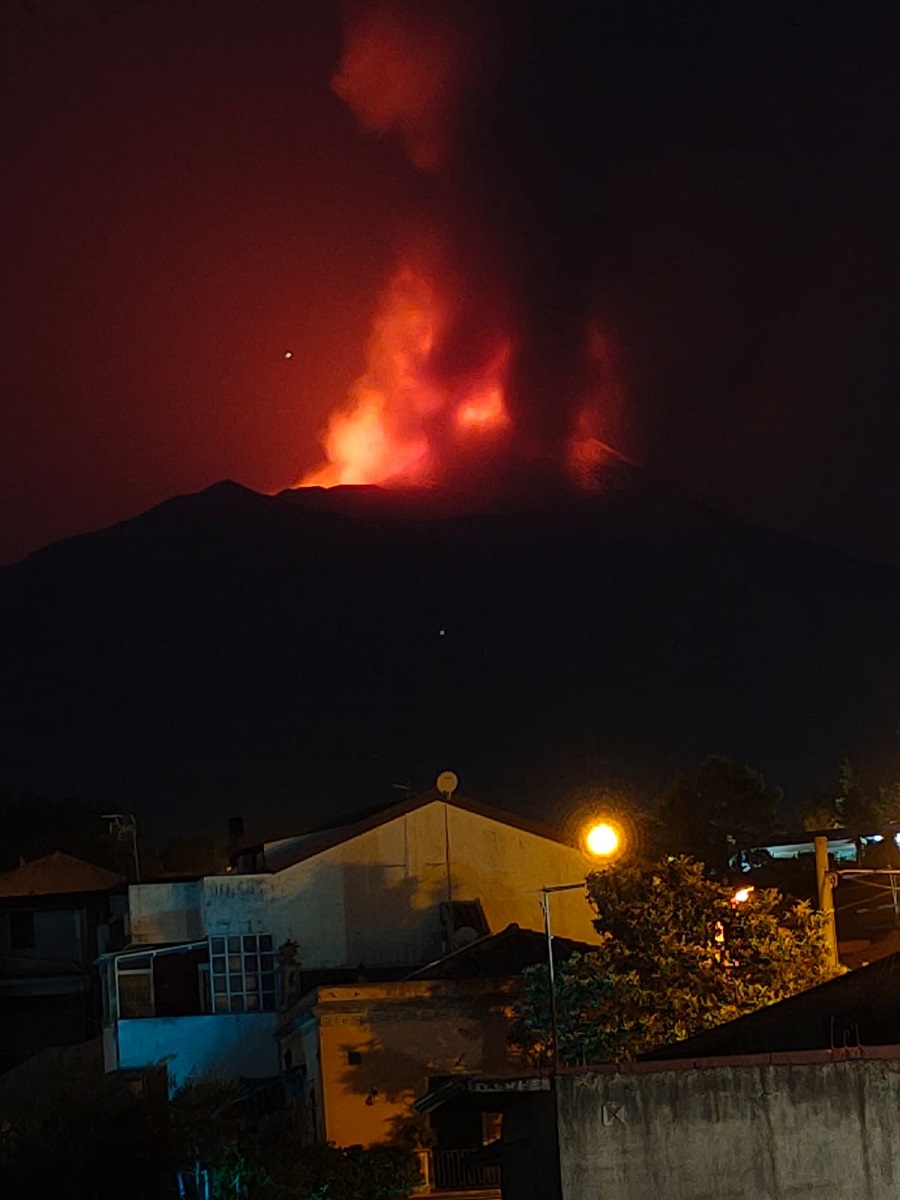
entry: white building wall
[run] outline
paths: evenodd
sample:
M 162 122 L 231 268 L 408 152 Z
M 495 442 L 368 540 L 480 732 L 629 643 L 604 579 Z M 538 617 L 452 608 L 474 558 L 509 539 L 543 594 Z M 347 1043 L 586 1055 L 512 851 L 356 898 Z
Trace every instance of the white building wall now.
M 202 923 L 208 936 L 266 932 L 272 932 L 267 923 L 271 918 L 271 876 L 228 874 L 203 878 L 201 895 Z

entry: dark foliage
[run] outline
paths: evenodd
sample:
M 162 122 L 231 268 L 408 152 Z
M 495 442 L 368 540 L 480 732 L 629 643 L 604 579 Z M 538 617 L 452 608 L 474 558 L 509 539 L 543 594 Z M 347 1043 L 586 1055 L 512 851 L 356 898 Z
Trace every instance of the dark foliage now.
M 631 862 L 588 876 L 588 896 L 596 912 L 595 927 L 606 937 L 594 954 L 573 955 L 560 964 L 557 971 L 560 1055 L 567 1064 L 627 1059 L 757 1009 L 830 978 L 823 918 L 804 902 L 788 902 L 776 890 L 754 890 L 745 903 L 734 903 L 733 889 L 707 877 L 703 864 L 677 857 L 654 864 Z M 540 1061 L 550 1053 L 549 1002 L 546 967 L 527 971 L 527 992 L 518 1007 L 513 1040 L 530 1058 Z
M 289 1106 L 259 1118 L 250 1117 L 241 1101 L 242 1087 L 234 1081 L 205 1080 L 184 1088 L 169 1103 L 159 1089 L 137 1090 L 109 1077 L 74 1073 L 52 1098 L 24 1098 L 16 1113 L 0 1119 L 0 1194 L 7 1196 L 53 1196 L 55 1200 L 122 1200 L 125 1196 L 147 1200 L 168 1200 L 178 1194 L 177 1180 L 180 1171 L 189 1187 L 196 1170 L 209 1176 L 212 1200 L 243 1196 L 255 1200 L 405 1200 L 418 1180 L 415 1158 L 406 1145 L 342 1149 L 310 1142 L 307 1114 L 302 1106 Z

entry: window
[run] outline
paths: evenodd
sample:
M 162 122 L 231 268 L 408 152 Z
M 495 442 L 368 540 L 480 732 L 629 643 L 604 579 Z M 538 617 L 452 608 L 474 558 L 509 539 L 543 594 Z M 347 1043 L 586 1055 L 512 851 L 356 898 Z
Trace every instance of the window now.
M 152 963 L 151 955 L 121 958 L 116 963 L 118 991 L 118 1018 L 123 1019 L 132 1019 L 155 1016 Z
M 12 950 L 29 950 L 35 948 L 34 911 L 18 911 L 10 913 L 9 921 L 10 937 L 10 945 Z
M 499 1140 L 502 1136 L 503 1116 L 502 1112 L 482 1112 L 481 1116 L 482 1122 L 482 1145 L 486 1146 Z
M 213 1004 L 214 1012 L 233 1012 L 274 1011 L 276 1006 L 275 997 L 275 959 L 272 935 L 240 935 L 225 937 L 210 938 L 210 958 Z

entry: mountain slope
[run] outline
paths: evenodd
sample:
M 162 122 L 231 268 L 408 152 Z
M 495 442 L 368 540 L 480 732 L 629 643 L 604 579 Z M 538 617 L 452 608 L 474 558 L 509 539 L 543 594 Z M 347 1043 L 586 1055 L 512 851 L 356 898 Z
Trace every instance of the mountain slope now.
M 623 466 L 604 495 L 546 494 L 530 513 L 510 498 L 480 516 L 452 510 L 439 499 L 367 489 L 307 490 L 270 498 L 227 483 L 167 503 L 105 531 L 60 543 L 0 572 L 1 787 L 71 793 L 126 805 L 167 826 L 198 827 L 240 810 L 260 830 L 301 824 L 387 796 L 396 781 L 428 785 L 437 770 L 452 765 L 470 792 L 537 812 L 564 805 L 567 782 L 586 756 L 606 775 L 652 786 L 711 751 L 747 759 L 796 792 L 821 786 L 844 752 L 891 764 L 900 702 L 899 573 L 724 518 Z

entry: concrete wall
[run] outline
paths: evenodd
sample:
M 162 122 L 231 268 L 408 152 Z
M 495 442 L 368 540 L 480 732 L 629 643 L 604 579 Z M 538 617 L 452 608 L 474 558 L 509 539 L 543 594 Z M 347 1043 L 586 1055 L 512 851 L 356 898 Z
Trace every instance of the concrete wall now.
M 276 1013 L 206 1015 L 187 1017 L 122 1020 L 117 1023 L 117 1061 L 119 1070 L 138 1069 L 156 1063 L 166 1063 L 171 1088 L 180 1087 L 191 1073 L 253 1078 L 264 1078 L 279 1074 L 279 1061 L 275 1032 L 278 1018 Z M 114 1069 L 107 1057 L 106 1070 Z
M 702 1069 L 661 1069 L 652 1073 L 570 1074 L 559 1079 L 559 1121 L 562 1193 L 566 1200 L 595 1200 L 599 1196 L 628 1200 L 794 1200 L 826 1195 L 830 1200 L 894 1200 L 900 1187 L 900 1059 L 808 1062 L 799 1065 L 736 1065 Z
M 201 940 L 205 935 L 202 922 L 201 882 L 158 882 L 131 885 L 128 890 L 132 942 L 145 944 L 158 944 Z
M 480 899 L 493 932 L 515 922 L 526 928 L 541 928 L 539 888 L 582 880 L 593 862 L 576 849 L 437 801 L 273 874 L 209 876 L 197 883 L 157 883 L 130 887 L 133 940 L 144 943 L 190 941 L 209 936 L 248 933 L 272 933 L 277 947 L 290 938 L 299 944 L 298 958 L 304 968 L 419 965 L 440 957 L 446 950 L 440 916 L 441 901 Z M 580 892 L 553 896 L 553 927 L 559 936 L 596 941 L 589 908 Z

